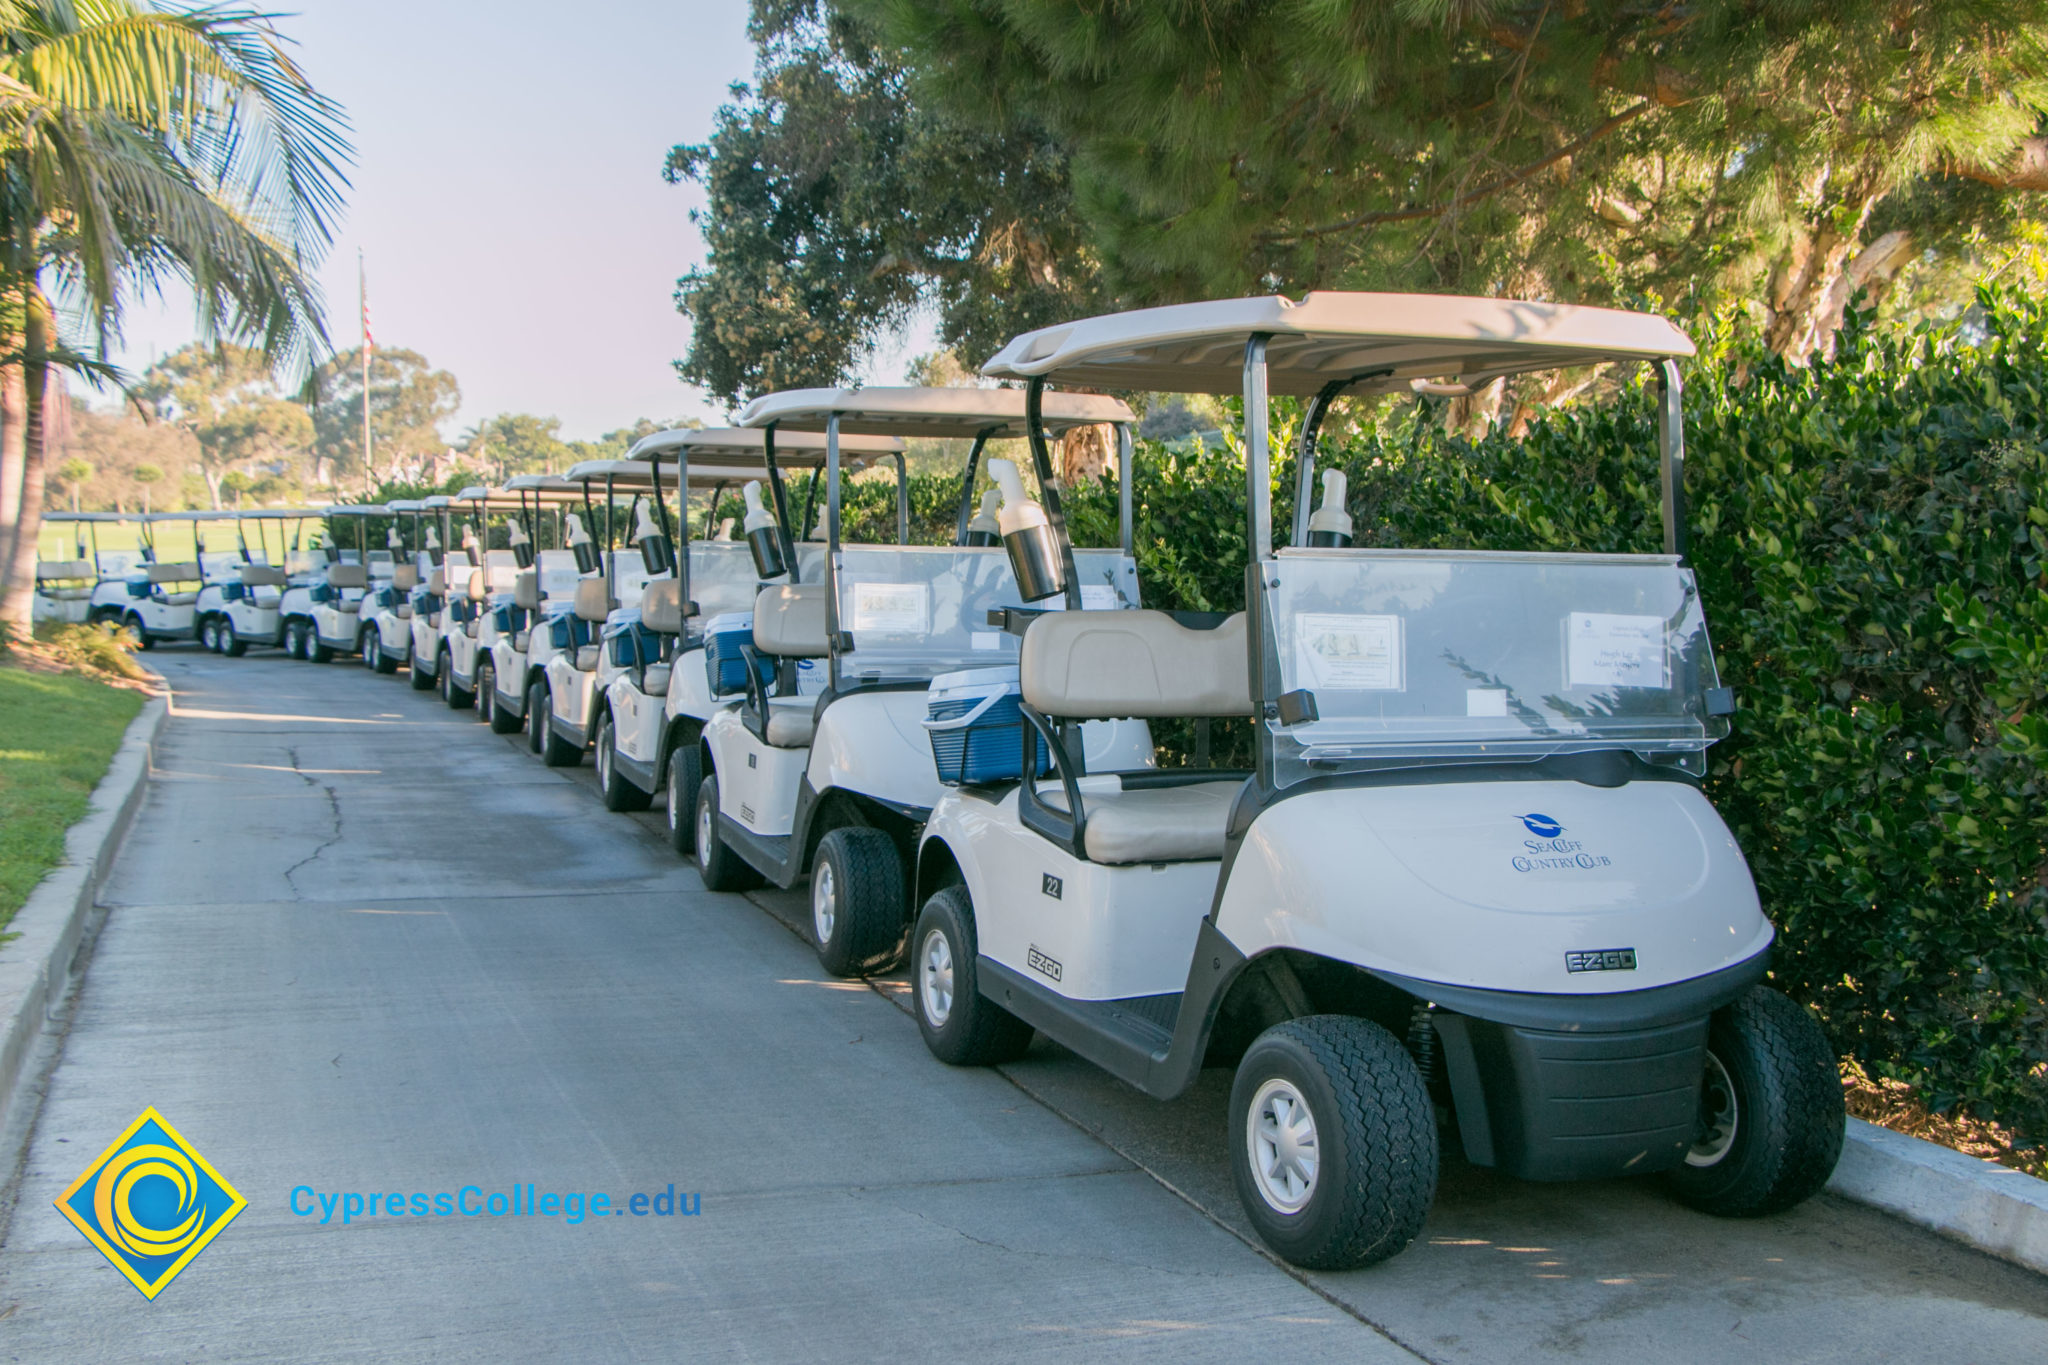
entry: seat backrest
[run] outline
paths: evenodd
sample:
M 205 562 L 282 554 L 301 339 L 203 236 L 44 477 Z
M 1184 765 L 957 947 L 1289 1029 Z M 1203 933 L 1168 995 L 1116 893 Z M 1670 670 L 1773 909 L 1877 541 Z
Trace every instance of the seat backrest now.
M 601 577 L 578 579 L 573 606 L 574 614 L 583 621 L 601 623 L 608 617 L 611 607 L 611 602 L 606 581 Z
M 825 657 L 829 652 L 826 625 L 826 597 L 823 583 L 765 587 L 756 598 L 753 631 L 755 648 L 762 653 L 782 657 L 807 658 Z
M 420 581 L 419 572 L 415 565 L 407 564 L 396 564 L 393 569 L 391 585 L 394 589 L 403 592 L 409 591 L 418 586 Z
M 446 596 L 446 573 L 443 567 L 435 567 L 429 575 L 427 582 L 427 592 L 434 596 Z
M 147 577 L 152 584 L 200 581 L 203 577 L 200 565 L 194 562 L 180 562 L 182 563 L 152 564 L 147 567 Z
M 264 565 L 242 564 L 238 569 L 240 580 L 244 585 L 252 587 L 262 586 L 281 587 L 287 585 L 288 577 L 284 569 Z
M 87 560 L 49 561 L 38 563 L 36 571 L 37 580 L 53 581 L 97 578 L 95 564 Z
M 650 581 L 644 590 L 641 605 L 642 624 L 649 630 L 657 633 L 674 635 L 682 633 L 683 623 L 679 582 L 672 578 Z
M 368 581 L 367 569 L 364 565 L 343 563 L 329 565 L 326 572 L 327 581 L 330 586 L 338 589 L 367 587 Z
M 480 603 L 488 600 L 488 578 L 486 570 L 480 568 L 471 570 L 467 579 L 466 596 L 472 603 Z
M 1019 666 L 1023 701 L 1049 716 L 1073 719 L 1140 717 L 1251 716 L 1246 623 L 1241 612 L 1211 631 L 1182 627 L 1166 612 L 1139 610 L 1050 613 L 1032 620 L 1023 640 Z
M 537 571 L 530 569 L 519 573 L 514 583 L 513 594 L 515 605 L 530 611 L 538 609 L 540 605 L 539 581 Z

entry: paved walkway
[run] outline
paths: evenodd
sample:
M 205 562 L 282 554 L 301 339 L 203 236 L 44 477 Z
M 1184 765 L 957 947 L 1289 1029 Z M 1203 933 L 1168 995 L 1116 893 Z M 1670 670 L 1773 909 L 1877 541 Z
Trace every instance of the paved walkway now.
M 1830 1198 L 1771 1221 L 1725 1224 L 1680 1209 L 1643 1182 L 1543 1188 L 1453 1166 L 1423 1244 L 1373 1272 L 1297 1279 L 1246 1245 L 1222 1154 L 1223 1073 L 1172 1106 L 1148 1101 L 1045 1043 L 1005 1074 L 946 1069 L 930 1059 L 901 1007 L 901 985 L 829 982 L 797 934 L 798 897 L 710 895 L 653 833 L 659 818 L 607 816 L 583 773 L 554 773 L 462 713 L 358 668 L 163 650 L 154 657 L 178 695 L 155 786 L 104 896 L 111 909 L 36 1131 L 0 1258 L 0 1360 L 927 1360 L 1108 1359 L 2041 1361 L 2048 1348 L 2048 1283 Z M 153 1303 L 143 1300 L 49 1205 L 146 1104 L 159 1108 L 250 1201 L 241 1217 Z M 292 1192 L 506 1190 L 528 1181 L 547 1191 L 701 1193 L 698 1217 L 360 1218 L 345 1227 L 292 1213 Z

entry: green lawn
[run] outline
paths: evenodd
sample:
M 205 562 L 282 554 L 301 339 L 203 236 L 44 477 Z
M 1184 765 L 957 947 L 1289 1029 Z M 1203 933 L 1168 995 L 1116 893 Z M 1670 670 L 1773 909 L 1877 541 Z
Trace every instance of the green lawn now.
M 6 926 L 40 880 L 63 857 L 66 830 L 86 814 L 91 792 L 105 773 L 130 721 L 147 701 L 143 693 L 109 686 L 82 675 L 27 672 L 18 668 L 0 666 L 0 930 Z

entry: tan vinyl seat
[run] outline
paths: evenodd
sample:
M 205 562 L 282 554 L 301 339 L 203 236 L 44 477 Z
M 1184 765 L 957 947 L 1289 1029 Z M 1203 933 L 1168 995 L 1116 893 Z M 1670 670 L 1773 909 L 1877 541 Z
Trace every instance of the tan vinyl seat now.
M 199 593 L 193 590 L 193 592 L 165 593 L 157 599 L 165 605 L 175 606 L 190 605 L 196 603 Z
M 680 585 L 676 579 L 670 578 L 651 581 L 645 587 L 640 608 L 642 625 L 648 630 L 659 634 L 679 635 L 683 628 L 683 616 L 680 598 Z
M 285 587 L 289 578 L 283 569 L 265 565 L 242 564 L 238 570 L 240 581 L 247 587 Z
M 771 697 L 764 739 L 773 747 L 800 748 L 809 746 L 814 736 L 817 697 L 812 696 Z
M 642 693 L 647 696 L 666 696 L 671 682 L 671 664 L 656 664 L 650 666 L 644 671 Z
M 366 588 L 368 584 L 367 568 L 359 564 L 336 563 L 329 565 L 326 571 L 326 579 L 329 586 L 339 589 L 352 588 L 359 589 Z
M 538 610 L 541 601 L 537 571 L 529 569 L 520 572 L 514 580 L 513 595 L 515 605 L 527 611 Z
M 473 619 L 463 624 L 463 631 L 466 637 L 472 640 L 478 639 L 480 621 Z
M 1106 865 L 1219 859 L 1224 855 L 1229 812 L 1243 784 L 1239 781 L 1221 781 L 1180 786 L 1082 794 L 1085 819 L 1083 842 L 1089 860 Z M 1041 787 L 1042 800 L 1057 811 L 1066 811 L 1064 794 L 1057 782 Z
M 577 650 L 573 661 L 575 667 L 580 671 L 588 672 L 596 670 L 599 665 L 601 646 L 594 644 L 581 646 Z
M 427 580 L 427 590 L 429 594 L 436 596 L 444 596 L 447 590 L 446 585 L 446 571 L 440 567 L 436 567 L 430 573 Z
M 398 564 L 393 567 L 391 586 L 401 592 L 408 592 L 419 586 L 420 576 L 417 567 L 411 564 Z
M 598 624 L 603 623 L 608 617 L 612 606 L 607 583 L 600 577 L 578 579 L 573 602 L 573 613 L 583 621 Z
M 1046 715 L 1063 719 L 1250 716 L 1253 712 L 1249 681 L 1247 627 L 1241 613 L 1208 631 L 1185 627 L 1158 610 L 1048 614 L 1031 621 L 1019 657 L 1023 701 Z M 1218 859 L 1224 854 L 1229 811 L 1242 784 L 1233 780 L 1082 794 L 1083 848 L 1091 861 L 1116 864 Z M 1056 784 L 1040 794 L 1046 805 L 1065 812 L 1065 796 Z
M 484 569 L 474 569 L 468 574 L 466 590 L 468 600 L 473 603 L 482 603 L 488 600 L 488 579 Z
M 401 601 L 394 606 L 394 613 L 397 618 L 403 620 L 410 620 L 413 616 L 413 609 L 410 603 Z
M 817 658 L 828 655 L 826 624 L 826 600 L 823 584 L 801 584 L 765 588 L 758 594 L 754 612 L 754 646 L 760 653 L 776 657 Z
M 81 579 L 94 580 L 98 577 L 94 564 L 87 560 L 41 562 L 37 565 L 36 576 L 38 583 Z

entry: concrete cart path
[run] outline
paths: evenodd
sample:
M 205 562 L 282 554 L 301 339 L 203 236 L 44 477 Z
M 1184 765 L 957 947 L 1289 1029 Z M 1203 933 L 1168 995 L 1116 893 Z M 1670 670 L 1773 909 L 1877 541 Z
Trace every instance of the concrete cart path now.
M 0 1256 L 0 1360 L 150 1352 L 166 1356 L 637 1357 L 1012 1359 L 1046 1355 L 1285 1358 L 1299 1348 L 1365 1361 L 2040 1361 L 2048 1334 L 2048 1282 L 1851 1204 L 1824 1197 L 1780 1218 L 1731 1224 L 1684 1211 L 1646 1181 L 1538 1187 L 1450 1162 L 1423 1241 L 1388 1265 L 1360 1274 L 1291 1278 L 1249 1249 L 1225 1162 L 1222 1070 L 1173 1105 L 1148 1100 L 1045 1041 L 1001 1075 L 939 1068 L 902 1012 L 903 982 L 827 983 L 804 944 L 802 895 L 710 896 L 658 841 L 661 815 L 605 815 L 586 768 L 556 773 L 428 696 L 351 668 L 159 654 L 180 692 L 160 785 L 106 895 L 113 909 L 35 1140 L 22 1205 Z M 153 1306 L 145 1305 L 47 1204 L 144 1103 L 156 1103 L 251 1199 L 251 1209 Z M 289 1188 L 428 1190 L 517 1179 L 619 1193 L 670 1182 L 705 1194 L 701 1218 L 564 1226 L 539 1220 L 368 1220 L 340 1232 L 288 1213 Z M 489 831 L 456 817 L 479 806 L 497 813 Z
M 33 1138 L 0 1259 L 0 1359 L 22 1361 L 317 1359 L 395 1361 L 517 1360 L 1238 1359 L 1277 1349 L 1295 1357 L 1399 1362 L 1411 1356 L 1260 1257 L 1146 1175 L 994 1074 L 939 1067 L 893 1005 L 861 985 L 820 980 L 811 951 L 744 898 L 711 895 L 666 848 L 464 714 L 362 669 L 162 650 L 155 658 L 177 693 L 156 782 L 103 898 L 111 907 Z M 148 1105 L 154 1105 L 249 1201 L 246 1211 L 153 1302 L 144 1300 L 50 1205 Z M 292 1213 L 292 1192 L 506 1192 L 528 1181 L 542 1191 L 701 1194 L 698 1216 L 359 1218 L 347 1227 Z

